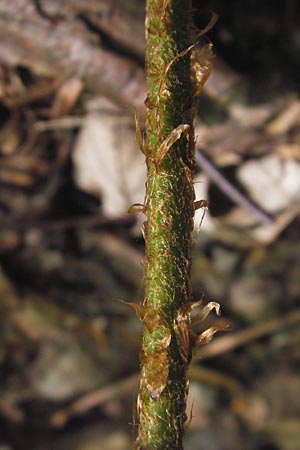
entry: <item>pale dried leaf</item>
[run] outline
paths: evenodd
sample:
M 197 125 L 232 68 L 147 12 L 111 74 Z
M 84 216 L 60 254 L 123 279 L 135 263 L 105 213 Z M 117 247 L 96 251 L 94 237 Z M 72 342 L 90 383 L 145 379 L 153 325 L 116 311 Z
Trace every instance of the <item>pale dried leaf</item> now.
M 270 213 L 276 213 L 288 207 L 291 203 L 299 198 L 300 192 L 300 162 L 293 160 L 281 161 L 277 155 L 269 155 L 261 159 L 251 160 L 245 163 L 238 169 L 237 174 L 240 181 L 247 189 L 252 200 L 264 210 Z
M 244 128 L 249 128 L 262 127 L 270 118 L 276 111 L 277 105 L 273 103 L 269 103 L 252 106 L 247 105 L 247 106 L 238 103 L 234 103 L 230 106 L 229 110 L 231 117 L 240 125 Z
M 116 113 L 108 114 L 107 107 L 105 112 L 92 112 L 86 118 L 76 143 L 73 156 L 75 179 L 78 188 L 93 194 L 101 196 L 103 213 L 108 217 L 119 217 L 127 214 L 128 206 L 133 203 L 138 203 L 144 196 L 146 173 L 146 168 L 144 162 L 144 157 L 138 149 L 135 140 L 133 119 L 127 118 L 120 112 L 120 116 Z

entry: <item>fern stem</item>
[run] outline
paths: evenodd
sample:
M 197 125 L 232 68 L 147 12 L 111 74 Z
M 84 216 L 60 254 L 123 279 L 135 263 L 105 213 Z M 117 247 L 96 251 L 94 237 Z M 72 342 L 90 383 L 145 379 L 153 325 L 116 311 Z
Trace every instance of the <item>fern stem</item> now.
M 135 448 L 139 450 L 182 450 L 183 446 L 186 400 L 188 388 L 187 371 L 191 356 L 191 350 L 189 342 L 189 324 L 184 311 L 191 299 L 190 276 L 192 237 L 194 210 L 194 191 L 192 179 L 194 164 L 194 131 L 193 126 L 194 104 L 194 88 L 190 70 L 189 31 L 190 0 L 147 0 L 146 19 L 146 36 L 147 40 L 146 67 L 148 94 L 146 101 L 147 112 L 145 149 L 148 174 L 145 208 L 147 219 L 145 226 L 146 254 L 145 267 L 145 297 L 142 310 L 140 314 L 143 325 L 143 345 L 141 355 L 141 371 L 138 404 L 139 428 Z

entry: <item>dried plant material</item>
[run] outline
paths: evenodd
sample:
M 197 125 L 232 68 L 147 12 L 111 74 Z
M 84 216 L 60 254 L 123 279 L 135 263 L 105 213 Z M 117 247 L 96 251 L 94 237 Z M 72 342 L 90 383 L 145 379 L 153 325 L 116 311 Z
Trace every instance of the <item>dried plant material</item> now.
M 212 29 L 215 25 L 219 18 L 219 15 L 212 11 L 212 15 L 207 25 L 197 33 L 197 38 L 198 38 L 205 35 L 207 33 L 212 30 Z
M 99 30 L 99 34 L 104 34 L 110 37 L 115 46 L 121 49 L 125 48 L 128 51 L 136 55 L 140 58 L 144 58 L 145 52 L 144 20 L 144 4 L 141 2 L 135 2 L 131 4 L 130 2 L 115 2 L 112 7 L 110 0 L 103 2 L 92 2 L 86 6 L 86 1 L 83 8 L 78 1 L 78 7 L 75 1 L 75 7 L 79 9 L 80 13 L 95 29 Z M 59 1 L 58 8 L 59 11 L 62 6 Z M 74 9 L 73 3 L 70 9 Z
M 194 234 L 196 239 L 200 232 L 200 230 L 204 231 L 208 233 L 213 234 L 216 226 L 214 222 L 212 221 L 210 213 L 208 207 L 203 210 L 199 209 L 195 209 L 194 224 Z M 201 173 L 197 173 L 194 178 L 194 182 L 195 196 L 197 198 L 204 198 L 208 196 L 208 187 L 209 183 L 208 178 L 205 174 Z M 204 218 L 204 211 L 205 213 L 205 221 Z
M 299 326 L 300 318 L 300 312 L 298 308 L 291 311 L 290 313 L 283 317 L 278 317 L 265 321 L 264 322 L 230 334 L 230 336 L 222 336 L 213 341 L 209 346 L 201 348 L 197 355 L 197 359 L 204 359 L 217 356 L 233 350 L 242 346 L 249 344 L 255 340 L 279 331 L 288 326 L 295 325 Z
M 195 96 L 198 97 L 203 88 L 203 87 L 211 72 L 212 68 L 212 62 L 214 55 L 213 56 L 212 46 L 211 42 L 201 47 L 195 46 L 192 51 L 191 57 L 191 61 L 192 79 L 194 84 L 195 92 Z
M 62 83 L 57 92 L 54 101 L 52 105 L 50 114 L 52 118 L 56 118 L 71 113 L 79 98 L 82 92 L 84 85 L 81 79 L 77 78 L 70 78 Z
M 223 328 L 216 326 L 211 327 L 203 332 L 198 336 L 195 333 L 191 327 L 197 323 L 202 323 L 213 309 L 217 313 L 215 314 L 220 315 L 220 304 L 213 301 L 202 307 L 202 299 L 196 302 L 193 302 L 182 308 L 180 310 L 174 323 L 174 328 L 179 349 L 181 355 L 185 364 L 189 364 L 193 348 L 200 343 L 205 343 L 210 341 L 215 333 L 223 329 Z M 195 317 L 191 318 L 191 313 L 194 309 L 200 307 L 201 307 L 199 312 Z
M 128 210 L 128 213 L 131 214 L 145 213 L 145 205 L 140 203 L 136 203 L 132 205 L 131 205 Z
M 160 322 L 157 314 L 146 314 L 142 320 L 146 328 L 152 335 L 152 341 L 145 346 L 141 357 L 142 367 L 141 380 L 141 384 L 144 384 L 148 390 L 153 400 L 157 400 L 166 386 L 167 379 L 169 371 L 169 352 L 168 348 L 171 341 L 171 332 L 167 327 L 159 323 Z
M 178 313 L 173 325 L 175 331 L 179 349 L 181 356 L 184 362 L 188 365 L 190 361 L 191 357 L 191 336 L 192 332 L 191 325 L 191 311 L 202 303 L 202 301 L 197 301 L 199 302 L 194 302 L 181 308 Z
M 166 386 L 169 369 L 168 353 L 165 349 L 165 351 L 157 352 L 151 356 L 151 358 L 145 356 L 141 358 L 143 363 L 143 367 L 141 377 L 145 384 L 149 392 L 152 399 L 156 401 Z
M 109 401 L 118 399 L 126 394 L 129 395 L 136 390 L 138 383 L 138 374 L 133 374 L 128 377 L 99 388 L 82 396 L 69 405 L 58 410 L 51 416 L 50 421 L 51 426 L 58 428 L 62 427 L 74 416 L 78 416 L 85 414 L 93 408 L 99 407 Z
M 208 201 L 204 199 L 197 201 L 194 202 L 194 206 L 195 210 L 202 208 L 207 208 L 208 206 Z
M 4 5 L 0 1 L 0 51 L 1 59 L 6 66 L 18 65 L 30 68 L 36 74 L 42 74 L 46 76 L 78 77 L 84 79 L 88 90 L 100 94 L 104 92 L 108 97 L 117 99 L 121 103 L 132 104 L 142 111 L 145 94 L 145 82 L 144 71 L 137 62 L 101 47 L 98 34 L 87 27 L 83 18 L 83 10 L 89 9 L 85 1 L 84 6 L 78 3 L 79 12 L 73 10 L 73 1 L 71 7 L 72 11 L 67 14 L 68 19 L 56 26 L 49 26 L 49 22 L 34 11 L 33 2 L 29 2 L 27 7 L 7 1 Z M 93 17 L 98 16 L 104 17 L 111 16 L 101 11 L 102 5 L 98 2 L 98 13 L 92 13 Z M 22 26 L 20 26 L 18 17 L 22 17 Z M 59 10 L 64 7 L 60 2 Z M 111 7 L 107 5 L 110 11 Z
M 210 73 L 211 69 L 211 61 L 213 56 L 212 51 L 212 44 L 210 43 L 202 47 L 197 56 L 197 58 L 193 57 L 193 52 L 191 58 L 192 66 L 192 72 L 196 82 L 197 87 L 196 90 L 196 97 L 200 92 L 204 84 Z M 161 75 L 157 98 L 157 108 L 158 106 L 160 97 L 161 97 L 166 78 L 169 71 L 171 67 L 178 59 L 182 58 L 190 52 L 195 50 L 197 47 L 197 43 L 191 45 L 181 52 L 176 55 L 165 67 Z M 208 24 L 204 29 L 199 31 L 196 38 L 197 39 L 205 34 L 213 28 L 218 19 L 218 15 L 213 12 L 210 20 Z M 200 81 L 200 71 L 202 71 L 201 80 L 201 86 L 198 93 L 198 81 Z M 196 58 L 198 63 L 201 67 L 201 70 L 198 66 L 194 66 Z M 165 11 L 165 5 L 162 10 Z M 158 120 L 160 115 L 157 115 Z M 210 47 L 207 49 L 207 45 Z
M 172 66 L 178 59 L 182 58 L 187 54 L 194 48 L 196 44 L 193 44 L 181 52 L 176 55 L 165 67 L 160 77 L 160 81 L 158 91 L 156 102 L 157 109 L 156 114 L 157 118 L 157 122 L 159 122 L 159 117 L 158 110 L 160 97 L 161 97 L 163 93 L 167 75 L 170 70 Z M 166 93 L 168 95 L 166 90 L 165 94 Z
M 84 124 L 84 118 L 79 116 L 75 116 L 67 116 L 56 119 L 50 120 L 45 120 L 38 121 L 34 123 L 33 128 L 34 132 L 39 133 L 51 130 L 67 130 L 81 128 Z
M 216 332 L 225 330 L 224 329 L 224 327 L 213 326 L 204 331 L 198 336 L 196 340 L 195 345 L 196 346 L 203 344 L 208 344 L 213 338 Z
M 195 242 L 198 239 L 203 221 L 205 216 L 206 211 L 208 207 L 208 201 L 203 199 L 204 200 L 195 201 L 194 204 L 195 211 L 197 211 L 199 209 L 203 209 L 203 212 L 200 220 L 196 227 L 195 220 L 194 223 L 194 228 L 196 231 L 194 238 Z
M 300 100 L 294 100 L 267 126 L 266 130 L 268 134 L 273 135 L 278 135 L 287 133 L 291 128 L 299 124 L 300 120 L 299 121 L 300 111 Z
M 181 135 L 187 131 L 190 127 L 190 125 L 186 124 L 182 124 L 175 128 L 164 141 L 160 146 L 155 156 L 154 161 L 156 168 L 159 168 L 162 161 L 168 153 L 173 144 L 180 139 Z
M 265 141 L 257 130 L 249 129 L 238 127 L 234 121 L 227 121 L 227 122 L 208 127 L 201 123 L 196 123 L 195 134 L 201 136 L 201 140 L 199 143 L 200 151 L 204 148 L 209 148 L 209 154 L 214 163 L 219 166 L 238 165 L 241 163 L 242 159 L 241 155 L 251 156 L 263 154 L 260 148 L 261 142 Z M 266 148 L 262 151 L 266 153 Z
M 246 162 L 238 169 L 237 174 L 238 178 L 248 191 L 251 198 L 264 210 L 270 213 L 278 213 L 286 208 L 299 198 L 300 194 L 300 165 L 298 161 L 292 160 L 281 161 L 277 155 L 269 155 L 259 160 L 250 160 Z
M 20 120 L 20 116 L 18 112 L 13 112 L 12 116 L 9 119 L 0 129 L 0 155 L 5 156 L 10 156 L 15 153 L 18 149 L 21 143 L 22 138 L 21 135 L 21 131 L 19 126 Z
M 274 114 L 278 109 L 278 105 L 273 103 L 260 104 L 254 106 L 244 105 L 236 103 L 232 103 L 229 108 L 229 112 L 230 116 L 235 120 L 235 126 L 237 122 L 241 127 L 250 129 L 259 127 L 260 129 Z
M 171 340 L 171 331 L 167 327 L 163 325 L 158 323 L 157 315 L 152 314 L 151 324 L 150 321 L 146 322 L 149 318 L 147 314 L 144 317 L 143 322 L 150 333 L 154 334 L 154 338 L 153 341 L 148 343 L 146 347 L 145 353 L 145 357 L 150 359 L 153 358 L 153 355 L 164 351 L 169 347 Z
M 13 424 L 20 426 L 21 425 L 25 422 L 26 418 L 25 414 L 24 413 L 19 406 L 15 405 L 11 400 L 9 401 L 2 397 L 0 401 L 0 413 L 5 419 Z
M 170 331 L 162 322 L 160 318 L 156 312 L 147 312 L 144 316 L 143 323 L 147 330 L 151 333 L 155 332 L 155 339 L 153 342 L 154 347 L 158 344 L 159 350 L 168 346 L 171 338 Z M 164 340 L 165 338 L 166 336 L 166 340 Z
M 136 140 L 142 153 L 146 156 L 147 156 L 147 154 L 143 137 L 141 131 L 140 126 L 140 122 L 138 114 L 135 108 L 134 108 L 135 126 L 136 136 Z
M 295 159 L 300 160 L 300 143 L 286 143 L 284 144 L 280 144 L 277 149 L 277 152 L 279 156 L 283 159 Z
M 30 103 L 38 101 L 48 97 L 56 91 L 60 83 L 60 79 L 58 78 L 51 80 L 42 80 L 37 84 L 30 87 L 26 89 L 23 87 L 22 91 L 17 92 L 13 95 L 8 95 L 2 99 L 3 104 L 8 108 L 19 108 Z
M 80 189 L 96 195 L 101 196 L 103 214 L 109 218 L 115 218 L 127 214 L 128 205 L 139 203 L 143 195 L 146 177 L 146 169 L 143 155 L 138 151 L 135 141 L 132 119 L 123 116 L 121 109 L 119 114 L 113 111 L 109 114 L 107 105 L 103 111 L 91 113 L 85 118 L 73 152 L 73 158 L 75 173 L 75 182 Z
M 191 359 L 191 334 L 192 332 L 190 326 L 190 317 L 186 317 L 185 319 L 180 321 L 176 320 L 174 323 L 174 327 L 179 350 L 182 359 L 186 365 L 188 365 Z
M 213 69 L 204 87 L 206 95 L 216 102 L 220 105 L 226 105 L 226 107 L 235 94 L 237 94 L 242 86 L 242 77 L 236 72 L 228 65 L 222 60 L 219 53 L 214 59 L 213 65 Z
M 222 173 L 201 153 L 197 151 L 196 159 L 201 168 L 206 172 L 209 176 L 233 202 L 241 206 L 247 210 L 261 222 L 269 225 L 273 223 L 273 220 L 265 213 L 253 203 L 222 175 Z
M 272 226 L 262 226 L 256 229 L 254 229 L 251 235 L 255 241 L 263 243 L 268 244 L 275 240 L 284 229 L 299 215 L 300 211 L 300 203 L 297 199 L 294 203 L 280 214 L 278 215 Z
M 18 152 L 14 155 L 2 159 L 0 167 L 0 182 L 21 187 L 32 187 L 38 181 L 39 177 L 44 176 L 48 173 L 49 169 L 44 162 L 39 159 L 35 154 L 30 155 L 26 155 Z
M 196 318 L 197 323 L 204 321 L 212 310 L 215 310 L 216 315 L 219 316 L 221 313 L 221 308 L 219 303 L 217 302 L 212 301 L 208 303 L 208 304 L 201 308 L 201 309 Z M 193 320 L 193 324 L 195 323 Z
M 133 308 L 134 309 L 137 316 L 141 321 L 144 319 L 144 310 L 142 306 L 138 304 L 133 302 L 128 302 L 123 300 L 119 300 L 122 301 L 120 302 L 127 305 Z
M 74 398 L 74 396 L 96 388 L 101 382 L 106 381 L 105 378 L 95 363 L 91 355 L 82 348 L 79 343 L 69 338 L 62 343 L 50 346 L 43 354 L 41 359 L 36 363 L 32 389 L 36 396 L 43 400 L 62 402 Z

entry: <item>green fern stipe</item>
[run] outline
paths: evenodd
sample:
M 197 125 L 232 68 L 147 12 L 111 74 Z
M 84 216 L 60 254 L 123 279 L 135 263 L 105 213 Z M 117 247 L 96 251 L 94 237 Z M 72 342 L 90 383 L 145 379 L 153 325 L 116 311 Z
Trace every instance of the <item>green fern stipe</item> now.
M 145 271 L 146 292 L 143 307 L 135 309 L 143 324 L 143 345 L 141 355 L 141 366 L 140 387 L 137 404 L 139 427 L 135 450 L 181 450 L 186 418 L 185 412 L 188 387 L 187 370 L 191 359 L 192 345 L 190 329 L 191 292 L 190 277 L 193 221 L 195 208 L 192 177 L 194 166 L 194 134 L 193 121 L 196 99 L 210 69 L 207 61 L 207 71 L 198 72 L 204 68 L 195 57 L 194 47 L 190 38 L 190 16 L 191 4 L 189 0 L 148 0 L 146 14 L 146 36 L 147 40 L 146 71 L 148 90 L 147 100 L 146 142 L 142 143 L 141 135 L 137 132 L 137 138 L 146 157 L 148 172 L 145 204 L 143 210 L 147 216 L 145 227 L 146 252 Z

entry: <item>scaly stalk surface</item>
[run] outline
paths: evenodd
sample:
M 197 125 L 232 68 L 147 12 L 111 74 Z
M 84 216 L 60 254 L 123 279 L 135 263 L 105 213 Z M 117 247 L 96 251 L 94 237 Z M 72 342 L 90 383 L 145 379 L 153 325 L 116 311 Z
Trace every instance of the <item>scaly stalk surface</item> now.
M 145 297 L 142 309 L 139 314 L 143 324 L 143 343 L 141 355 L 141 367 L 140 388 L 137 403 L 139 426 L 135 449 L 142 450 L 181 450 L 186 418 L 185 411 L 188 386 L 187 371 L 191 356 L 191 349 L 189 343 L 189 321 L 186 309 L 191 299 L 190 276 L 192 237 L 194 210 L 194 189 L 192 179 L 194 164 L 194 138 L 193 119 L 195 102 L 194 97 L 195 92 L 190 71 L 190 38 L 189 33 L 191 4 L 189 0 L 147 0 L 146 19 L 146 37 L 147 41 L 146 68 L 148 91 L 146 102 L 147 111 L 145 152 L 148 172 L 145 207 L 147 218 L 145 225 L 146 257 L 145 264 Z

